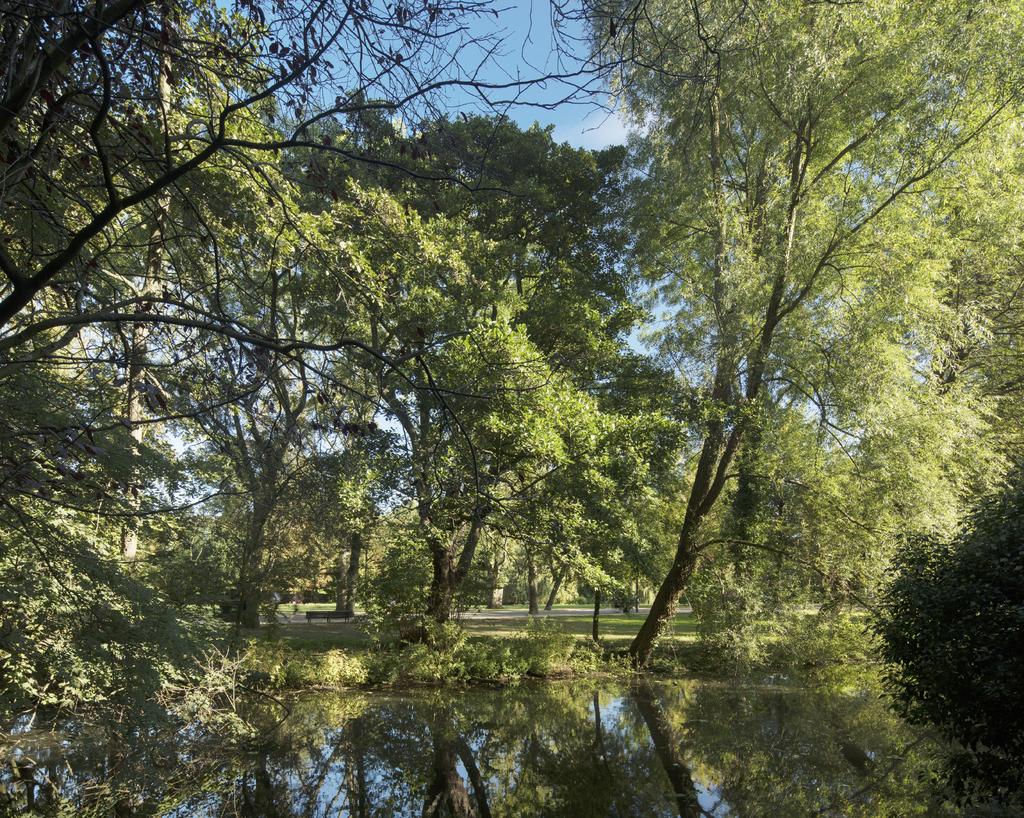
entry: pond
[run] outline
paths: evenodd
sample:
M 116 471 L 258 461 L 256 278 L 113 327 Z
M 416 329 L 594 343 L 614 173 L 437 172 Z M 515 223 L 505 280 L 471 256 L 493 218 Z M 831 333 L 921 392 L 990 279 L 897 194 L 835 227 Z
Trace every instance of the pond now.
M 805 687 L 780 680 L 718 681 L 679 679 L 626 684 L 592 680 L 525 684 L 511 688 L 423 689 L 393 693 L 306 694 L 297 698 L 271 740 L 255 752 L 196 751 L 158 741 L 142 732 L 118 742 L 86 730 L 75 735 L 22 733 L 8 746 L 0 800 L 15 812 L 27 809 L 29 800 L 44 812 L 63 800 L 70 814 L 132 816 L 342 816 L 346 818 L 549 816 L 676 816 L 692 818 L 735 816 L 887 816 L 952 814 L 930 799 L 925 776 L 933 749 L 930 740 L 899 722 L 876 691 L 860 686 Z M 13 784 L 12 775 L 17 762 L 39 785 Z

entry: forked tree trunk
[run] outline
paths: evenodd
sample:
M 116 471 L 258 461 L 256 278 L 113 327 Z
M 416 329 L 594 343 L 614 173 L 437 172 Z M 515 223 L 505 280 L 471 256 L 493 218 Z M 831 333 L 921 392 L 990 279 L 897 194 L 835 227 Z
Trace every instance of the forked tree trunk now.
M 678 600 L 694 571 L 700 551 L 699 530 L 722 492 L 731 465 L 739 449 L 748 420 L 740 413 L 729 428 L 720 414 L 709 421 L 690 493 L 673 563 L 653 602 L 649 613 L 628 651 L 635 666 L 644 666 L 649 659 L 658 637 L 675 613 Z M 717 356 L 711 399 L 717 403 L 740 410 L 753 405 L 761 389 L 775 332 L 784 315 L 783 305 L 799 200 L 799 183 L 804 154 L 798 144 L 809 121 L 800 122 L 791 156 L 790 202 L 781 244 L 785 251 L 779 261 L 756 347 L 745 361 L 746 381 L 742 396 L 738 395 L 735 380 L 739 362 L 735 358 L 732 326 L 722 327 L 726 340 Z M 722 173 L 720 92 L 716 86 L 710 98 L 710 156 L 718 217 L 714 271 L 714 298 L 717 307 L 722 308 L 725 292 L 726 240 Z M 784 308 L 790 312 L 807 293 L 806 288 L 801 295 Z
M 455 568 L 452 564 L 452 558 L 447 548 L 432 550 L 432 578 L 428 601 L 427 613 L 432 620 L 442 624 L 450 620 L 457 583 L 455 577 Z
M 483 531 L 485 513 L 478 513 L 473 519 L 463 548 L 456 562 L 455 547 L 444 542 L 439 537 L 431 536 L 430 541 L 432 564 L 432 580 L 428 598 L 427 615 L 436 622 L 443 623 L 451 619 L 455 597 L 470 568 Z

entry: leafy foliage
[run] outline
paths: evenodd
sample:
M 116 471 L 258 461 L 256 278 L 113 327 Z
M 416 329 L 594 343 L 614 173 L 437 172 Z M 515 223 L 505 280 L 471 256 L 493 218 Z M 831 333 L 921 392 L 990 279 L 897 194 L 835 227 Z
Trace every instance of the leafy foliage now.
M 937 539 L 910 539 L 896 558 L 897 573 L 875 626 L 882 639 L 882 655 L 890 664 L 889 683 L 904 713 L 915 722 L 936 725 L 955 745 L 950 775 L 955 786 L 964 794 L 1016 799 L 1024 787 L 1024 719 L 1020 706 L 1020 691 L 1024 682 L 1024 656 L 1019 648 L 1024 627 L 1024 477 L 1018 469 L 1005 490 L 981 501 L 966 523 L 963 531 L 950 542 Z

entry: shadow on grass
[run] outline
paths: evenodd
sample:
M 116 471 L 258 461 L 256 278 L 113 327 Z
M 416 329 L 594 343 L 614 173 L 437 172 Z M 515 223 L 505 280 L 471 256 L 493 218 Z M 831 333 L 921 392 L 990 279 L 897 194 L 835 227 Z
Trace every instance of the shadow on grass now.
M 312 623 L 281 623 L 263 626 L 258 630 L 247 631 L 244 635 L 285 640 L 292 648 L 315 651 L 336 648 L 359 650 L 368 648 L 373 640 L 357 623 L 316 622 Z M 639 614 L 602 615 L 600 622 L 600 634 L 603 642 L 623 646 L 635 636 L 645 617 Z M 524 617 L 505 621 L 485 620 L 467 620 L 462 623 L 471 638 L 478 639 L 511 637 L 521 633 L 528 620 Z M 671 629 L 662 639 L 662 643 L 688 643 L 696 640 L 696 620 L 692 612 L 677 615 Z M 592 620 L 586 616 L 564 616 L 557 619 L 560 627 L 582 639 L 590 639 Z

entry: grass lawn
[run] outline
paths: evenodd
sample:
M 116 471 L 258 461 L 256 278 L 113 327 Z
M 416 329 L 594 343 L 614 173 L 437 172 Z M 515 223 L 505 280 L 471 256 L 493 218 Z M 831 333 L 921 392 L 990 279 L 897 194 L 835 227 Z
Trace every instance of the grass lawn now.
M 294 647 L 302 649 L 321 650 L 331 648 L 356 649 L 368 647 L 371 640 L 356 624 L 340 622 L 280 623 L 275 626 L 264 626 L 259 630 L 264 636 L 274 634 Z M 623 646 L 635 635 L 644 619 L 644 614 L 603 614 L 600 620 L 600 634 L 603 642 Z M 465 620 L 463 624 L 472 638 L 510 637 L 520 633 L 526 624 L 526 617 L 504 620 Z M 693 642 L 696 638 L 696 619 L 692 613 L 677 614 L 670 632 L 663 638 L 663 642 L 682 643 Z M 555 619 L 561 627 L 581 638 L 590 638 L 592 622 L 590 616 L 565 616 Z M 333 610 L 333 605 L 325 603 L 319 608 L 303 608 L 307 610 Z M 282 612 L 289 610 L 291 606 L 282 606 Z
M 599 625 L 599 633 L 602 640 L 609 643 L 627 642 L 635 636 L 645 618 L 643 614 L 619 614 L 602 614 Z M 525 626 L 525 619 L 469 621 L 464 623 L 470 634 L 477 636 L 510 636 L 519 632 Z M 692 613 L 681 613 L 676 616 L 670 632 L 662 639 L 676 641 L 691 641 L 696 639 L 696 619 Z M 589 638 L 592 630 L 592 618 L 588 616 L 563 616 L 554 620 L 567 631 L 585 638 Z
M 280 623 L 276 625 L 264 625 L 257 631 L 249 632 L 254 636 L 262 636 L 281 639 L 293 647 L 301 649 L 320 650 L 339 648 L 355 650 L 368 648 L 371 643 L 370 637 L 355 624 L 342 622 L 321 622 L 303 623 Z M 333 610 L 333 606 L 329 606 L 328 610 Z
M 334 611 L 336 606 L 334 602 L 318 602 L 314 603 L 302 603 L 296 606 L 290 603 L 280 603 L 277 608 L 278 614 L 291 614 L 296 611 L 303 613 L 310 611 Z

